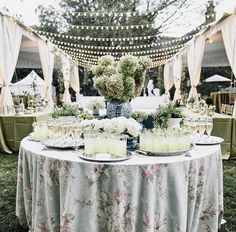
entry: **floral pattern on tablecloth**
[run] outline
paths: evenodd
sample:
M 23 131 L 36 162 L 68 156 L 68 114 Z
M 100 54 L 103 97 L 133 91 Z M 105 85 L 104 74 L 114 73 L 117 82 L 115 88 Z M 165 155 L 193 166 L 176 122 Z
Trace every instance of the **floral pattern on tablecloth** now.
M 22 149 L 19 154 L 16 213 L 22 224 L 28 224 L 31 231 L 48 232 L 46 231 L 75 232 L 130 232 L 135 231 L 154 232 L 182 232 L 217 231 L 219 222 L 222 216 L 223 206 L 222 193 L 222 166 L 219 152 L 200 159 L 195 159 L 183 162 L 165 164 L 119 165 L 96 163 L 83 163 L 54 159 L 43 156 L 36 155 Z

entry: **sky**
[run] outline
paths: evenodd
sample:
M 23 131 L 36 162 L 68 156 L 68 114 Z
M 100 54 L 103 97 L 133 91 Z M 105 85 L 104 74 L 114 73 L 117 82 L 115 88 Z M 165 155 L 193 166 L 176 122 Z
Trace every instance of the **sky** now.
M 36 14 L 35 15 L 35 10 L 39 5 L 43 4 L 45 6 L 52 5 L 56 6 L 59 1 L 60 0 L 0 0 L 0 9 L 4 7 L 4 6 L 8 8 L 11 13 L 14 14 L 22 15 L 22 17 L 24 24 L 28 25 L 28 26 L 36 24 L 38 24 L 38 20 Z M 229 10 L 236 6 L 236 0 L 218 0 L 219 4 L 216 9 L 217 14 L 217 18 L 219 18 L 224 12 Z M 176 36 L 180 36 L 186 32 L 191 30 L 191 28 L 183 28 L 183 27 L 178 29 L 178 31 L 173 32 Z M 205 0 L 193 0 L 197 3 L 203 2 L 203 3 L 207 1 Z M 192 13 L 190 9 L 189 15 L 190 13 L 190 19 Z M 201 21 L 198 25 L 202 23 Z M 187 14 L 186 17 L 188 17 Z

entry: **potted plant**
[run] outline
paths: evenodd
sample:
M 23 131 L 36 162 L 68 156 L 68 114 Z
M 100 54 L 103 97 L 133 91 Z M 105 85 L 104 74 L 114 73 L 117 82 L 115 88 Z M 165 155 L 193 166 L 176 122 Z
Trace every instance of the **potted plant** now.
M 133 118 L 140 123 L 141 123 L 145 120 L 147 120 L 148 116 L 149 115 L 145 112 L 138 111 L 134 111 L 131 116 Z
M 157 111 L 153 113 L 153 123 L 155 128 L 167 129 L 168 128 L 179 128 L 180 126 L 180 124 L 183 118 L 184 117 L 180 108 L 175 108 L 173 105 L 169 104 L 165 106 L 163 106 L 161 107 L 156 110 Z
M 104 109 L 105 107 L 105 103 L 96 99 L 92 100 L 88 103 L 87 108 L 91 110 L 92 110 L 92 115 L 95 116 L 99 116 L 99 110 Z
M 94 87 L 98 90 L 99 94 L 103 96 L 108 103 L 107 108 L 107 114 L 108 118 L 123 116 L 128 118 L 131 116 L 132 110 L 131 106 L 129 102 L 132 98 L 139 96 L 143 88 L 144 84 L 145 70 L 149 66 L 151 62 L 150 58 L 144 57 L 139 58 L 129 55 L 121 57 L 119 62 L 116 62 L 112 56 L 104 56 L 98 59 L 98 65 L 93 67 L 93 73 L 95 74 L 94 83 Z
M 80 113 L 77 107 L 77 106 L 72 105 L 68 104 L 65 104 L 61 107 L 55 108 L 52 114 L 51 113 L 52 118 L 57 118 L 67 116 L 76 116 L 76 118 L 79 114 Z

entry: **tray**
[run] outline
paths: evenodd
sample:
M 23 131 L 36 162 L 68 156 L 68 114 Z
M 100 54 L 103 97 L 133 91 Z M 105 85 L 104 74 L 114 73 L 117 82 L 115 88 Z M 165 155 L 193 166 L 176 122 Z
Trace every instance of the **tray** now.
M 224 142 L 224 139 L 220 137 L 214 136 L 210 136 L 209 138 L 206 136 L 202 136 L 204 137 L 199 139 L 194 140 L 194 143 L 197 145 L 207 145 L 205 146 L 212 145 L 216 145 L 220 144 Z
M 177 156 L 182 155 L 188 152 L 193 149 L 194 145 L 190 145 L 192 146 L 188 149 L 183 150 L 174 152 L 157 152 L 157 153 L 145 151 L 139 150 L 135 150 L 135 152 L 136 152 L 143 155 L 150 156 Z
M 62 144 L 55 142 L 55 144 L 53 140 L 47 140 L 41 143 L 47 148 L 52 149 L 68 150 L 71 149 L 77 149 L 83 147 L 84 145 L 83 141 L 77 143 L 74 141 L 67 144 L 65 143 L 60 143 Z
M 132 152 L 128 151 L 127 150 L 127 155 L 125 157 L 109 158 L 103 158 L 105 159 L 101 158 L 91 157 L 87 156 L 83 153 L 78 154 L 79 158 L 80 158 L 84 160 L 95 162 L 118 162 L 127 160 L 133 157 L 133 156 Z

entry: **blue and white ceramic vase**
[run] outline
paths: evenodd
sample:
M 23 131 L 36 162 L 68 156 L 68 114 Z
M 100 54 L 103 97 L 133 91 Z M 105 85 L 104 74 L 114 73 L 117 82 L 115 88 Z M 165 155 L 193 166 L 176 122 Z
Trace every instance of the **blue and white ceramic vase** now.
M 123 116 L 123 117 L 130 118 L 132 113 L 132 108 L 130 102 L 128 101 L 123 102 L 117 99 L 113 99 L 108 103 L 106 111 L 107 115 L 107 116 L 110 120 L 111 118 Z

